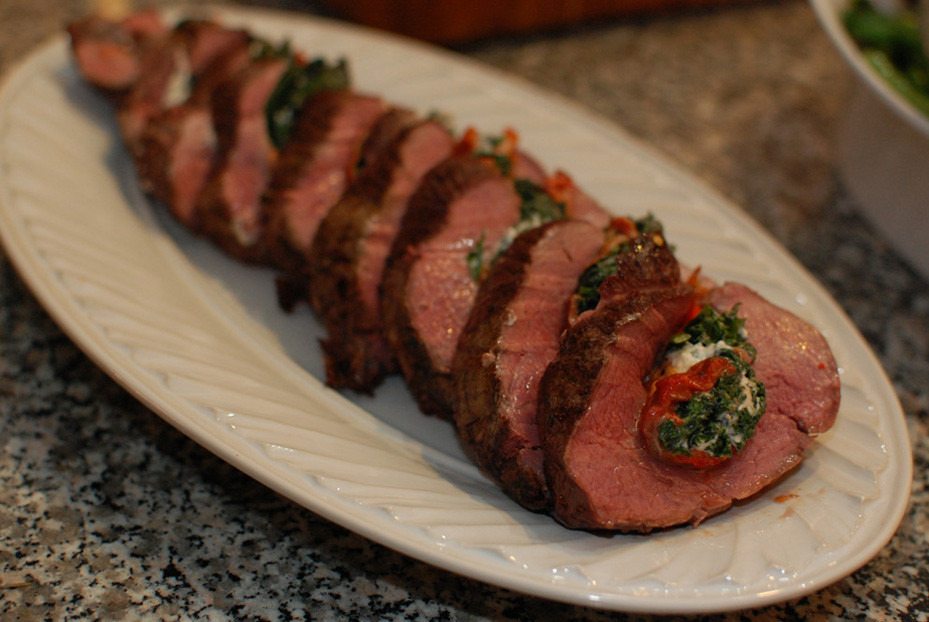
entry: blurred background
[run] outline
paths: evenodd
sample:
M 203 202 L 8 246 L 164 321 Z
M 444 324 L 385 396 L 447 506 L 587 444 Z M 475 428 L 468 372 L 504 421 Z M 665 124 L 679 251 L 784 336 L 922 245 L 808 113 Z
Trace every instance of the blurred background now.
M 929 571 L 929 303 L 929 283 L 894 247 L 892 237 L 877 231 L 840 176 L 840 141 L 858 79 L 825 32 L 806 0 L 672 0 L 450 1 L 253 0 L 215 3 L 280 9 L 364 23 L 436 43 L 570 99 L 617 124 L 745 210 L 790 250 L 839 302 L 879 357 L 904 407 L 917 462 L 911 509 L 890 545 L 867 566 L 837 584 L 795 602 L 722 619 L 925 619 L 929 612 L 925 587 Z M 61 619 L 72 613 L 77 617 L 284 620 L 288 619 L 615 620 L 622 616 L 546 602 L 455 576 L 382 548 L 292 504 L 203 450 L 135 401 L 82 355 L 50 320 L 0 252 L 0 582 L 0 617 L 11 619 Z M 0 9 L 0 75 L 95 4 L 65 0 L 1 0 Z M 124 534 L 145 534 L 144 550 L 132 550 Z M 145 555 L 127 578 L 120 570 L 126 559 Z M 168 6 L 169 2 L 139 1 L 133 7 Z M 169 6 L 203 6 L 199 2 L 173 3 Z M 190 511 L 192 501 L 209 511 Z
M 454 44 L 492 36 L 524 34 L 580 25 L 592 22 L 624 17 L 737 2 L 742 0 L 549 0 L 545 1 L 517 0 L 506 2 L 453 0 L 440 2 L 425 0 L 383 0 L 377 1 L 321 0 L 318 5 L 334 11 L 342 17 L 364 24 L 440 44 Z

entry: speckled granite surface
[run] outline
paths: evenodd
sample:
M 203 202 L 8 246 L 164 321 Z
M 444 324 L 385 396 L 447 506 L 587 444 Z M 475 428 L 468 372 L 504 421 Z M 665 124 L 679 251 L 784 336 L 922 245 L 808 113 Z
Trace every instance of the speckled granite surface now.
M 467 580 L 409 559 L 355 535 L 283 499 L 200 448 L 148 411 L 94 366 L 53 324 L 0 254 L 0 619 L 106 619 L 287 620 L 291 619 L 606 620 L 622 616 L 548 602 Z M 896 537 L 870 564 L 835 585 L 792 603 L 723 617 L 727 619 L 929 619 L 929 491 L 929 284 L 908 268 L 858 214 L 835 177 L 834 136 L 852 79 L 803 1 L 792 0 L 623 22 L 516 41 L 485 42 L 462 49 L 464 53 L 568 96 L 618 122 L 748 210 L 800 259 L 848 312 L 883 362 L 905 408 L 916 459 L 912 504 Z M 83 8 L 66 0 L 4 0 L 0 5 L 0 71 L 4 71 Z M 268 7 L 307 8 L 305 2 L 267 2 Z

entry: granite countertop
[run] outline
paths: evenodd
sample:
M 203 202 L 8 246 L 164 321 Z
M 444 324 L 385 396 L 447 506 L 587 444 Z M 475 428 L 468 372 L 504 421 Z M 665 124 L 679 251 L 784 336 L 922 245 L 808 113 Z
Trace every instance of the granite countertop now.
M 288 620 L 292 619 L 613 620 L 623 616 L 533 598 L 454 575 L 374 544 L 284 499 L 187 439 L 105 376 L 55 325 L 0 253 L 0 619 L 185 619 Z M 903 405 L 916 458 L 911 505 L 896 536 L 868 565 L 835 584 L 799 600 L 720 619 L 929 619 L 929 492 L 929 287 L 861 217 L 836 176 L 836 134 L 853 78 L 820 30 L 810 7 L 802 0 L 782 0 L 626 20 L 538 36 L 472 43 L 458 51 L 571 98 L 617 123 L 690 171 L 747 211 L 797 257 L 847 311 L 884 366 Z M 83 11 L 81 4 L 55 0 L 4 0 L 0 7 L 0 73 Z M 311 10 L 308 1 L 269 1 L 250 4 Z

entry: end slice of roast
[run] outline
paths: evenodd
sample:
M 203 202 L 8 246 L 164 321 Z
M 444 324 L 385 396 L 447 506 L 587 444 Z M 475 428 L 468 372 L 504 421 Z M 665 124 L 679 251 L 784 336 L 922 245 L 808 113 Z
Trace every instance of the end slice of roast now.
M 446 128 L 434 120 L 421 120 L 412 112 L 398 110 L 384 116 L 378 125 L 390 125 L 395 130 L 375 129 L 373 136 L 393 135 L 385 144 L 370 146 L 375 152 L 345 194 L 323 219 L 313 242 L 309 263 L 310 303 L 326 326 L 328 335 L 323 344 L 326 360 L 327 381 L 330 386 L 369 392 L 388 374 L 396 370 L 396 362 L 383 334 L 383 324 L 380 308 L 380 288 L 388 254 L 398 232 L 410 196 L 428 171 L 451 154 L 455 141 Z
M 813 436 L 832 426 L 839 404 L 839 383 L 836 365 L 824 339 L 812 326 L 741 285 L 728 284 L 710 293 L 707 300 L 721 312 L 739 304 L 739 316 L 746 319 L 747 339 L 758 349 L 754 372 L 767 389 L 767 409 L 744 449 L 728 462 L 702 470 L 668 463 L 654 456 L 644 445 L 637 423 L 647 396 L 642 382 L 670 336 L 681 326 L 691 305 L 686 294 L 654 291 L 644 296 L 615 295 L 615 291 L 592 312 L 580 319 L 567 333 L 560 352 L 544 378 L 539 413 L 545 443 L 549 483 L 552 487 L 556 517 L 568 527 L 644 532 L 703 520 L 729 508 L 734 501 L 752 496 L 798 465 Z
M 455 423 L 460 438 L 466 449 L 505 492 L 526 508 L 533 510 L 547 509 L 550 502 L 543 466 L 543 453 L 537 423 L 537 405 L 540 380 L 549 364 L 557 355 L 561 334 L 566 329 L 570 300 L 582 272 L 599 254 L 604 238 L 603 230 L 581 220 L 562 220 L 547 224 L 520 235 L 495 263 L 480 287 L 467 324 L 459 341 L 452 372 L 457 392 Z

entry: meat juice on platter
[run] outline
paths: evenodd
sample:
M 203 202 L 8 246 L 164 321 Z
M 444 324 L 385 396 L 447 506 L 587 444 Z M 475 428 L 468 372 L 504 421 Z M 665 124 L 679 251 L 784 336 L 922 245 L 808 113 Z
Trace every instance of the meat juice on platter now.
M 739 283 L 718 284 L 698 270 L 681 269 L 657 217 L 647 214 L 616 218 L 578 187 L 565 171 L 548 171 L 520 146 L 517 131 L 502 127 L 497 135 L 456 129 L 439 114 L 421 114 L 353 88 L 347 60 L 331 63 L 211 21 L 191 19 L 168 26 L 157 13 L 141 12 L 113 21 L 92 15 L 69 26 L 73 59 L 83 79 L 111 102 L 143 188 L 185 226 L 239 260 L 270 266 L 278 273 L 283 307 L 307 301 L 329 333 L 322 344 L 329 386 L 372 394 L 387 374 L 402 373 L 422 412 L 449 420 L 467 453 L 504 492 L 529 510 L 548 513 L 569 528 L 642 532 L 700 522 L 761 491 L 797 466 L 816 436 L 832 427 L 839 407 L 839 372 L 827 342 L 812 326 Z

